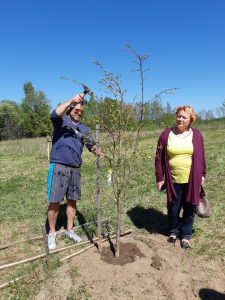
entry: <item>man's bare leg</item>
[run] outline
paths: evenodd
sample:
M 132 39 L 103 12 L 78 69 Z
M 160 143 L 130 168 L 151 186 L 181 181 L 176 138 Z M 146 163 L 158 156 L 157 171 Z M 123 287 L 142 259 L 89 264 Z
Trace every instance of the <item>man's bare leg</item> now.
M 76 213 L 76 201 L 68 199 L 67 200 L 67 207 L 66 211 L 67 219 L 67 231 L 72 230 L 73 228 L 74 220 Z
M 55 227 L 57 219 L 59 208 L 59 203 L 55 203 L 51 202 L 49 203 L 48 212 L 48 220 L 50 229 L 49 232 L 51 233 L 55 233 Z

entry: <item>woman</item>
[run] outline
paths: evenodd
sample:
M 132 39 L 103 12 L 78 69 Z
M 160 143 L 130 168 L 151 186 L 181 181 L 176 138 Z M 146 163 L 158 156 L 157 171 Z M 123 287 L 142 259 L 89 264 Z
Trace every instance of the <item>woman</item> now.
M 176 127 L 170 128 L 166 128 L 161 134 L 159 138 L 156 152 L 155 167 L 157 189 L 160 191 L 166 186 L 167 194 L 168 222 L 169 235 L 168 242 L 175 244 L 177 237 L 181 238 L 181 246 L 184 250 L 190 248 L 190 244 L 189 240 L 191 239 L 194 219 L 195 206 L 199 205 L 200 198 L 199 194 L 201 185 L 204 183 L 206 171 L 203 137 L 199 130 L 191 128 L 191 124 L 196 120 L 196 114 L 192 107 L 184 105 L 176 108 Z M 183 208 L 183 214 L 181 219 L 179 220 L 181 208 Z

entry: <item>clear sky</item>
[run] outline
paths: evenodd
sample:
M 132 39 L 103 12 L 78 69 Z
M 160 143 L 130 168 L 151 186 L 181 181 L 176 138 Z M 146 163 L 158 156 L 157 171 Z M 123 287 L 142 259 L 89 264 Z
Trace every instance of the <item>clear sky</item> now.
M 145 65 L 151 69 L 146 75 L 145 84 L 145 100 L 151 99 L 156 93 L 168 88 L 180 88 L 175 93 L 162 96 L 163 104 L 170 103 L 172 107 L 182 104 L 189 104 L 194 106 L 196 110 L 207 109 L 214 109 L 222 105 L 225 98 L 225 0 L 91 0 L 0 0 L 0 100 L 6 99 L 20 102 L 23 97 L 23 84 L 27 81 L 31 81 L 35 89 L 44 91 L 50 101 L 52 107 L 68 99 L 73 95 L 82 91 L 80 87 L 66 80 L 59 79 L 62 76 L 84 82 L 92 88 L 99 95 L 99 81 L 102 75 L 99 69 L 93 64 L 93 60 L 99 60 L 107 70 L 123 75 L 124 88 L 128 90 L 127 99 L 131 99 L 140 94 L 139 75 L 130 71 L 134 68 L 133 59 L 124 49 L 128 43 L 139 53 L 151 55 Z

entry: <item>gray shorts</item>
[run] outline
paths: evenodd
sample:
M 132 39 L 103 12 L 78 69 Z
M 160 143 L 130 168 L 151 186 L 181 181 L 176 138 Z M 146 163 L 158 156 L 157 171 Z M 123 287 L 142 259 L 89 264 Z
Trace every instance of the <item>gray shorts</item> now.
M 81 174 L 80 172 L 80 168 L 76 168 L 55 163 L 50 163 L 48 175 L 48 198 L 49 202 L 59 202 L 63 201 L 65 195 L 67 199 L 74 200 L 78 200 L 81 198 L 80 183 Z

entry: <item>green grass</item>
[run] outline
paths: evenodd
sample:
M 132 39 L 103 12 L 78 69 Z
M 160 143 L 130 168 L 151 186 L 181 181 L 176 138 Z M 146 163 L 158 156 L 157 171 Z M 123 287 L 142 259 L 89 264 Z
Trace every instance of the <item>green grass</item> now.
M 32 139 L 16 141 L 0 142 L 0 203 L 1 207 L 0 214 L 0 245 L 42 234 L 41 233 L 41 224 L 46 222 L 47 199 L 46 190 L 48 166 L 47 155 L 47 144 L 46 139 Z M 204 135 L 207 166 L 207 174 L 205 187 L 213 212 L 212 216 L 208 219 L 195 218 L 192 255 L 207 257 L 216 260 L 225 260 L 225 203 L 224 199 L 225 185 L 225 150 L 224 139 L 225 127 L 223 123 L 214 123 L 210 128 L 210 124 L 200 124 L 200 129 Z M 156 144 L 160 130 L 142 135 L 139 157 L 132 166 L 134 175 L 130 180 L 127 189 L 126 197 L 123 202 L 123 227 L 141 230 L 143 232 L 163 232 L 166 227 L 166 197 L 164 193 L 158 193 L 155 187 L 154 162 Z M 88 222 L 96 219 L 96 172 L 95 157 L 84 149 L 82 172 L 82 197 L 78 205 L 82 222 Z M 107 183 L 107 171 L 108 167 L 104 158 L 101 162 L 101 186 L 102 218 L 110 218 L 110 227 L 114 229 L 116 209 L 112 188 Z M 6 250 L 1 250 L 0 257 L 0 264 L 12 258 L 14 260 L 22 254 L 26 257 L 42 253 L 44 248 L 41 240 L 39 244 L 32 242 L 20 247 L 16 247 L 11 253 Z M 30 299 L 37 289 L 21 289 L 18 282 L 15 288 L 10 288 L 10 293 L 22 295 L 16 299 Z M 7 277 L 15 278 L 18 272 L 18 268 L 0 272 L 0 281 L 5 282 Z M 85 285 L 77 288 L 77 295 L 89 297 Z M 40 286 L 43 278 L 36 276 L 31 283 L 34 286 Z M 31 271 L 30 266 L 20 268 L 29 275 Z M 95 226 L 88 227 L 89 232 L 94 232 Z M 6 298 L 9 289 L 3 290 Z M 81 234 L 85 237 L 85 233 L 81 230 Z

